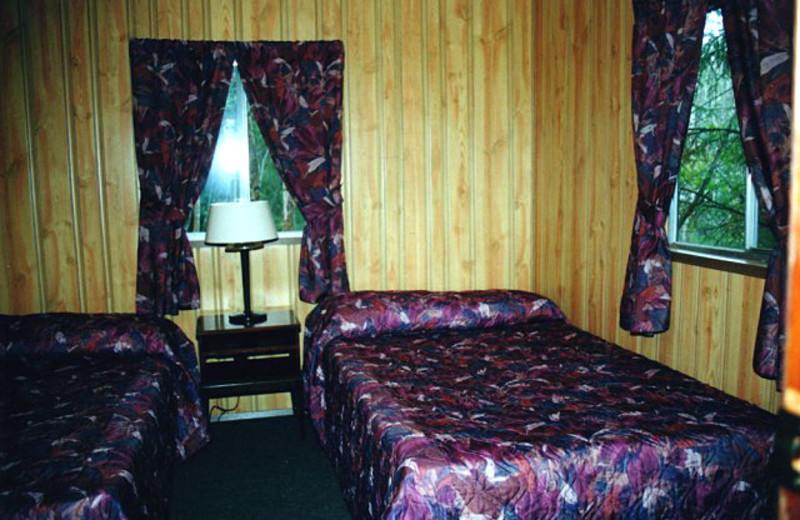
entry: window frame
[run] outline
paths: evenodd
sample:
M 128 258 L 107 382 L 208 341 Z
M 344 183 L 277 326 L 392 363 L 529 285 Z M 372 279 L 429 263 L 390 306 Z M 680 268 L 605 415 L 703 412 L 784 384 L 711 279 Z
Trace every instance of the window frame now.
M 746 185 L 745 210 L 745 250 L 730 248 L 707 246 L 677 241 L 678 203 L 678 198 L 680 186 L 679 177 L 676 181 L 675 191 L 670 206 L 668 221 L 668 237 L 673 258 L 677 262 L 762 278 L 766 278 L 767 270 L 767 264 L 770 252 L 757 246 L 757 240 L 759 208 L 755 190 L 750 173 L 748 171 Z
M 678 205 L 680 197 L 680 169 L 675 182 L 675 188 L 669 210 L 667 227 L 669 244 L 675 261 L 731 272 L 737 272 L 753 276 L 765 278 L 767 262 L 769 257 L 770 251 L 758 247 L 759 217 L 759 204 L 751 173 L 748 168 L 745 179 L 744 235 L 744 249 L 733 248 L 678 241 Z M 710 7 L 709 13 L 717 9 Z

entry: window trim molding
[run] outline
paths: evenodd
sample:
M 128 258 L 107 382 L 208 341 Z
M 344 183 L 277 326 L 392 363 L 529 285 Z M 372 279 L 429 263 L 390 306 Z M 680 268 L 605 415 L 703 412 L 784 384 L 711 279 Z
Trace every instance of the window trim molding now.
M 278 231 L 278 240 L 265 244 L 265 246 L 280 245 L 292 245 L 301 244 L 303 230 L 292 230 L 290 231 Z M 192 248 L 213 247 L 217 247 L 205 244 L 205 232 L 186 232 Z
M 767 261 L 769 254 L 761 250 L 738 251 L 700 247 L 682 243 L 670 244 L 673 261 L 680 263 L 745 275 L 753 277 L 765 279 L 767 275 Z

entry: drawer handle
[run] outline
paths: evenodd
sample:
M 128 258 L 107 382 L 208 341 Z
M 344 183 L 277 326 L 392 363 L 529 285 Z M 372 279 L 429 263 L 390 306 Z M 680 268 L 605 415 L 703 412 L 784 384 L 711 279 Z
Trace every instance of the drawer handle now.
M 208 358 L 204 361 L 207 363 L 226 363 L 235 361 L 235 357 L 216 357 L 214 358 Z
M 248 355 L 247 358 L 248 360 L 271 359 L 287 358 L 290 357 L 290 353 L 281 353 L 277 354 L 272 354 L 252 355 Z

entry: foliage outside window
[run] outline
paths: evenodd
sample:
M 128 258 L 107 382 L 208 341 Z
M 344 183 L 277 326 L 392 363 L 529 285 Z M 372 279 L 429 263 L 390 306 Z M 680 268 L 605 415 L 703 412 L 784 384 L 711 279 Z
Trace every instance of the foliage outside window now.
M 678 181 L 670 216 L 670 238 L 672 243 L 703 247 L 725 255 L 773 248 L 774 236 L 761 217 L 756 196 L 747 172 L 736 111 L 721 11 L 708 12 L 705 28 L 697 86 L 684 149 Z
M 186 230 L 192 232 L 205 232 L 211 203 L 255 200 L 268 200 L 276 226 L 279 231 L 301 230 L 306 222 L 284 185 L 276 169 L 264 139 L 250 110 L 237 67 L 235 62 L 219 136 L 217 141 L 207 182 L 187 221 Z

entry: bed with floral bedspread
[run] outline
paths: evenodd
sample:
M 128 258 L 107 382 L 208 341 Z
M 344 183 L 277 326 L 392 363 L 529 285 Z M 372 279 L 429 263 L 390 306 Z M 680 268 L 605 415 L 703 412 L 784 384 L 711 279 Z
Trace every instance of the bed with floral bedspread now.
M 350 293 L 329 298 L 312 311 L 306 323 L 304 385 L 314 426 L 337 471 L 353 518 L 421 519 L 650 518 L 761 518 L 769 510 L 774 486 L 766 471 L 775 429 L 774 415 L 572 326 L 553 302 L 536 294 L 511 291 L 480 291 L 463 293 Z
M 0 518 L 117 519 L 163 518 L 167 517 L 172 467 L 208 442 L 207 424 L 198 395 L 198 369 L 193 346 L 179 328 L 168 320 L 128 315 L 47 314 L 23 316 L 0 316 L 0 510 Z

